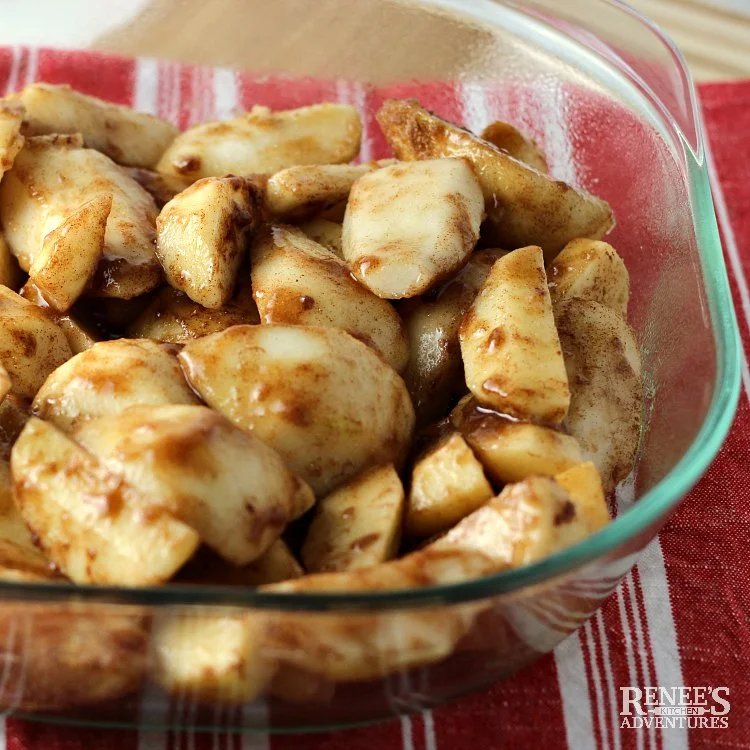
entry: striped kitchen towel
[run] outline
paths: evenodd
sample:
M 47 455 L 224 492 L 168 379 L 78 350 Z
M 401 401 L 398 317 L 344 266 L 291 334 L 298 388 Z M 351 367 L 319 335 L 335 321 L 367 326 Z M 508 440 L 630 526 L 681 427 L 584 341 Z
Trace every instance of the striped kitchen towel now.
M 750 375 L 745 361 L 743 391 L 736 422 L 714 465 L 600 612 L 578 632 L 535 666 L 478 694 L 459 699 L 451 705 L 367 729 L 291 737 L 275 736 L 98 730 L 34 723 L 10 717 L 0 720 L 0 750 L 75 750 L 86 748 L 129 750 L 205 749 L 302 750 L 491 750 L 495 748 L 598 749 L 643 748 L 750 748 L 750 461 Z M 350 102 L 361 109 L 364 126 L 362 160 L 378 156 L 384 144 L 373 120 L 379 102 L 386 95 L 417 95 L 425 105 L 470 126 L 486 124 L 487 102 L 484 91 L 470 86 L 422 85 L 381 91 L 345 82 L 297 81 L 237 74 L 229 69 L 194 68 L 146 59 L 134 60 L 89 53 L 19 48 L 0 48 L 0 92 L 12 92 L 35 80 L 71 84 L 82 91 L 163 116 L 184 127 L 206 119 L 227 117 L 254 104 L 289 108 L 328 99 Z M 750 352 L 750 294 L 747 281 L 750 268 L 750 86 L 750 82 L 705 85 L 700 92 L 712 155 L 709 159 L 713 188 L 745 350 Z M 725 687 L 730 708 L 725 729 L 685 729 L 629 728 L 621 725 L 622 688 L 631 686 Z M 552 137 L 543 144 L 553 164 L 565 168 L 565 143 Z

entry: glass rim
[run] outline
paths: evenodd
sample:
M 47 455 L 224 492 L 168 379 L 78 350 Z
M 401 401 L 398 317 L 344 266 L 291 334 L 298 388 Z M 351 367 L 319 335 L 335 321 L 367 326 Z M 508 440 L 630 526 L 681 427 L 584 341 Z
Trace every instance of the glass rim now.
M 459 583 L 378 592 L 304 593 L 276 593 L 241 587 L 187 584 L 127 588 L 112 586 L 66 583 L 25 583 L 0 582 L 0 598 L 39 601 L 190 607 L 197 605 L 316 612 L 354 610 L 366 613 L 373 610 L 406 609 L 465 603 L 511 592 L 558 577 L 607 554 L 635 539 L 643 531 L 666 518 L 698 481 L 719 451 L 733 421 L 739 398 L 741 374 L 741 344 L 715 217 L 704 154 L 705 142 L 695 86 L 682 54 L 670 38 L 655 23 L 621 0 L 597 0 L 628 13 L 649 29 L 672 52 L 674 61 L 687 82 L 697 137 L 696 161 L 685 158 L 690 179 L 689 190 L 694 207 L 692 212 L 714 339 L 717 347 L 716 384 L 704 422 L 687 450 L 666 476 L 602 529 L 581 542 L 534 563 Z M 619 70 L 641 89 L 640 96 L 660 101 L 647 84 L 631 69 L 621 66 Z M 673 133 L 686 142 L 679 126 L 663 106 L 660 113 Z

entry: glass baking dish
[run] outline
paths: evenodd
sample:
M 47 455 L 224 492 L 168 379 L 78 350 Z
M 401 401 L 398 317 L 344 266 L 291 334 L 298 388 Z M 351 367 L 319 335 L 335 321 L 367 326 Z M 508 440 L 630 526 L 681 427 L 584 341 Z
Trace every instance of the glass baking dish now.
M 331 82 L 365 110 L 366 158 L 381 157 L 382 143 L 368 114 L 389 91 L 418 96 L 429 107 L 474 129 L 498 118 L 513 121 L 543 144 L 555 176 L 588 189 L 612 203 L 618 223 L 609 240 L 623 256 L 631 273 L 631 316 L 643 357 L 646 391 L 642 440 L 635 472 L 618 492 L 616 520 L 584 542 L 533 565 L 458 585 L 368 594 L 271 595 L 244 588 L 181 586 L 134 590 L 0 583 L 0 705 L 15 714 L 97 725 L 227 727 L 242 730 L 298 731 L 368 722 L 430 707 L 511 674 L 557 646 L 602 604 L 714 458 L 731 424 L 739 392 L 740 360 L 738 335 L 708 184 L 702 130 L 693 87 L 682 58 L 661 32 L 623 3 L 612 0 L 497 2 L 493 0 L 330 0 L 312 5 L 298 0 L 255 3 L 238 0 L 156 0 L 135 5 L 120 19 L 120 6 L 85 43 L 66 32 L 101 6 L 93 0 L 64 8 L 66 24 L 44 23 L 44 36 L 0 29 L 0 44 L 84 45 L 102 52 L 221 67 L 220 74 L 232 78 L 230 68 L 274 75 L 277 101 L 284 100 L 285 76 Z M 169 695 L 152 680 L 155 629 L 170 621 L 188 637 L 208 621 L 217 625 L 210 658 L 236 660 L 236 689 Z M 257 666 L 268 655 L 253 653 L 252 634 L 259 621 L 284 633 L 300 626 L 354 648 L 362 665 L 356 681 L 337 679 L 335 666 L 318 672 L 293 638 L 276 638 L 278 670 L 272 677 Z

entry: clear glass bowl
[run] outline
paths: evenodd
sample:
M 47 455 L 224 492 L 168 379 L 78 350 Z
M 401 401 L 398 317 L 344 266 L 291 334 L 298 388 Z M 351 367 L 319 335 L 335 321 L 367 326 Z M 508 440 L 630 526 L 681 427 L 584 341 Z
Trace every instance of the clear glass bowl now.
M 476 128 L 496 118 L 510 119 L 541 141 L 556 176 L 591 190 L 612 203 L 619 222 L 610 239 L 626 260 L 632 279 L 631 315 L 642 352 L 647 393 L 641 449 L 634 475 L 618 493 L 616 520 L 585 542 L 533 565 L 462 584 L 396 592 L 292 596 L 262 594 L 249 589 L 184 587 L 126 590 L 112 588 L 2 584 L 0 700 L 5 708 L 22 714 L 99 725 L 228 727 L 290 731 L 368 722 L 435 705 L 514 672 L 555 647 L 601 605 L 713 459 L 732 421 L 739 390 L 740 365 L 738 337 L 707 178 L 701 122 L 690 77 L 678 52 L 657 29 L 617 0 L 498 2 L 491 0 L 353 0 L 249 2 L 242 0 L 162 0 L 138 5 L 138 14 L 123 23 L 115 2 L 108 28 L 90 46 L 103 51 L 332 81 L 342 79 L 354 102 L 370 108 L 388 91 L 421 97 L 427 106 Z M 233 665 L 237 677 L 233 690 L 169 695 L 153 682 L 157 630 L 170 621 L 190 640 L 208 618 L 224 618 L 209 641 L 208 658 Z M 65 7 L 66 23 L 45 23 L 43 38 L 29 33 L 20 41 L 68 46 L 82 43 L 68 32 L 101 6 L 93 0 Z M 337 664 L 320 657 L 327 640 L 348 648 L 359 679 L 340 681 Z M 276 635 L 272 652 L 254 653 L 254 628 L 261 619 Z M 371 119 L 366 119 L 368 157 L 376 157 L 382 145 Z M 288 634 L 303 626 L 319 654 Z M 281 665 L 273 679 L 258 666 L 267 657 Z M 284 101 L 286 83 L 274 78 L 275 101 Z M 19 42 L 7 32 L 0 27 L 0 43 Z

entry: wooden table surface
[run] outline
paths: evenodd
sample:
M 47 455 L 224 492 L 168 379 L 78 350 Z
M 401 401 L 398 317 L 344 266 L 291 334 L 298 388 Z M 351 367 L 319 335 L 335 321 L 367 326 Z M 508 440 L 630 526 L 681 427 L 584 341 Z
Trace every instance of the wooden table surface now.
M 380 3 L 355 0 L 151 0 L 154 7 L 119 28 L 100 34 L 93 47 L 130 54 L 142 54 L 208 64 L 220 64 L 259 70 L 285 70 L 291 74 L 336 75 L 386 80 L 408 71 L 416 78 L 451 74 L 465 66 L 473 51 L 482 46 L 481 33 L 465 33 L 446 20 L 389 11 Z M 680 46 L 697 81 L 750 77 L 750 0 L 630 0 L 635 7 L 661 25 Z M 372 76 L 373 60 L 377 60 L 378 72 Z M 564 0 L 581 4 L 588 0 Z M 637 27 L 630 32 L 642 33 Z
M 683 52 L 696 80 L 724 80 L 750 77 L 750 0 L 736 0 L 731 4 L 738 10 L 722 7 L 721 2 L 711 3 L 699 0 L 630 0 L 630 4 L 655 21 L 668 32 Z

